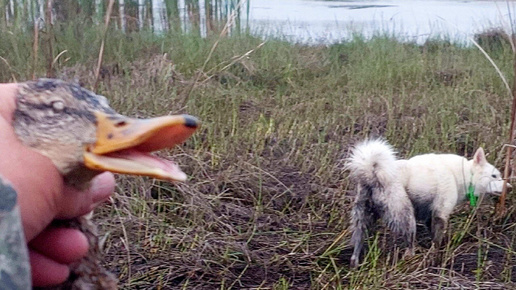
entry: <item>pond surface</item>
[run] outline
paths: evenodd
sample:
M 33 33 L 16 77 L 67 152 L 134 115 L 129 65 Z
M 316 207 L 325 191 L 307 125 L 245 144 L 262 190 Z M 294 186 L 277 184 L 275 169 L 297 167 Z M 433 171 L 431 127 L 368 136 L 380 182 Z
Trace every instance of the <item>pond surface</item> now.
M 429 37 L 445 37 L 458 42 L 467 42 L 475 33 L 502 26 L 508 29 L 510 21 L 510 15 L 515 16 L 516 6 L 514 2 L 494 1 L 426 1 L 422 0 L 390 1 L 315 1 L 293 0 L 250 0 L 248 24 L 251 31 L 256 34 L 277 36 L 284 37 L 291 41 L 314 44 L 328 44 L 348 39 L 355 33 L 360 33 L 367 37 L 380 33 L 394 35 L 403 41 L 415 41 L 422 44 Z M 243 13 L 241 22 L 245 23 L 247 16 Z

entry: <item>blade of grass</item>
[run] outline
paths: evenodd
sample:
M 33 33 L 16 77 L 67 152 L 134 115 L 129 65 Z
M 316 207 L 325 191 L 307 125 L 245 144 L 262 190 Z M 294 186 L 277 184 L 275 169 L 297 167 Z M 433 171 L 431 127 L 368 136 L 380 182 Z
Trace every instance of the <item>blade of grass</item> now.
M 45 24 L 47 28 L 46 30 L 47 34 L 47 54 L 46 58 L 47 62 L 47 70 L 46 75 L 49 79 L 55 77 L 55 73 L 52 65 L 54 57 L 53 56 L 53 45 L 54 37 L 52 19 L 52 14 L 53 0 L 47 0 L 47 4 L 45 14 Z
M 513 78 L 512 97 L 511 118 L 508 144 L 514 144 L 515 134 L 516 107 L 516 61 L 515 36 L 512 18 L 511 10 L 507 1 L 508 18 L 510 19 L 511 31 L 509 38 L 513 54 Z M 504 180 L 509 180 L 509 177 L 514 169 L 514 163 L 511 167 L 512 151 L 512 146 L 507 146 L 507 151 L 504 170 L 503 177 Z M 500 217 L 506 212 L 505 204 L 508 187 L 507 186 L 507 181 L 503 185 L 502 193 L 501 193 L 499 201 L 496 207 L 497 216 Z
M 237 10 L 238 9 L 234 9 L 230 15 L 218 38 L 212 46 L 205 61 L 204 62 L 201 68 L 196 75 L 190 87 L 186 91 L 185 95 L 183 98 L 182 106 L 180 107 L 185 107 L 187 102 L 201 75 L 203 74 L 206 67 L 211 58 L 221 39 L 227 35 L 231 27 L 234 23 L 237 16 Z M 243 0 L 240 0 L 237 5 L 237 8 L 241 6 Z
M 114 4 L 114 0 L 110 0 L 106 14 L 105 19 L 105 25 L 102 36 L 101 45 L 99 51 L 98 60 L 96 69 L 95 74 L 95 79 L 93 89 L 94 92 L 98 89 L 99 81 L 99 77 L 103 59 L 105 43 L 105 41 L 107 34 L 110 20 L 113 6 Z
M 32 79 L 34 80 L 36 77 L 36 71 L 38 55 L 39 45 L 39 31 L 38 26 L 39 18 L 37 21 L 35 18 L 34 23 L 34 28 L 33 26 L 34 31 L 33 50 L 33 55 L 32 74 Z

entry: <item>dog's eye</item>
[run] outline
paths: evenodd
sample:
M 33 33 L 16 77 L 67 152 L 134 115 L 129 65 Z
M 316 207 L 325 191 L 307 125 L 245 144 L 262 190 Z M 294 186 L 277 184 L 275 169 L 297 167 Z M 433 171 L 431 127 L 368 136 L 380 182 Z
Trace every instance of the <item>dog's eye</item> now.
M 495 174 L 490 175 L 494 178 L 497 178 L 497 175 Z

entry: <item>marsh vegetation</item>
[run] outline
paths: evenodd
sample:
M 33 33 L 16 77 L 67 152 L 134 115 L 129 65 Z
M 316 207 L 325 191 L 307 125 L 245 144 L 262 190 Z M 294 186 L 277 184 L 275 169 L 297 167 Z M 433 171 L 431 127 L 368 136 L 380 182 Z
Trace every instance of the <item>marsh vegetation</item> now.
M 244 33 L 228 36 L 220 33 L 222 26 L 205 35 L 171 30 L 158 35 L 148 31 L 124 32 L 111 26 L 107 33 L 101 77 L 97 92 L 106 96 L 117 111 L 130 116 L 155 116 L 174 113 L 188 113 L 199 117 L 203 123 L 201 129 L 181 147 L 160 154 L 174 158 L 191 178 L 187 183 L 173 184 L 135 177 L 119 177 L 117 190 L 111 201 L 96 212 L 96 221 L 101 227 L 107 267 L 118 275 L 123 289 L 397 289 L 508 289 L 515 286 L 515 217 L 514 197 L 509 195 L 507 214 L 496 220 L 493 214 L 495 197 L 487 197 L 477 209 L 461 206 L 452 217 L 446 247 L 429 250 L 429 234 L 420 226 L 415 257 L 404 261 L 396 250 L 394 237 L 384 229 L 368 240 L 369 252 L 359 270 L 349 269 L 349 214 L 354 192 L 341 163 L 353 143 L 369 136 L 383 136 L 405 157 L 428 152 L 449 152 L 471 157 L 478 146 L 483 146 L 489 154 L 488 160 L 499 168 L 503 167 L 502 150 L 509 127 L 511 97 L 493 67 L 477 49 L 441 40 L 429 40 L 423 45 L 400 42 L 390 37 L 379 35 L 367 41 L 358 36 L 348 42 L 327 46 L 301 46 L 277 40 L 266 41 Z M 53 70 L 57 78 L 80 81 L 87 88 L 92 88 L 103 27 L 87 19 L 78 18 L 52 26 Z M 0 81 L 22 81 L 47 74 L 47 42 L 44 33 L 35 46 L 33 30 L 3 23 L 0 29 Z M 487 51 L 508 79 L 512 79 L 512 54 L 510 46 L 503 41 Z M 34 58 L 34 46 L 40 52 Z

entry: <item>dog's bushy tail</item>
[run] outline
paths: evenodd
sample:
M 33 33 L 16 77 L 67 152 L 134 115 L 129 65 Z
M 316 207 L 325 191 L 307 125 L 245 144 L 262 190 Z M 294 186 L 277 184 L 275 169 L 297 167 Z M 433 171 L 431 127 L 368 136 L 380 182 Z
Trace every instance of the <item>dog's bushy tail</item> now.
M 347 161 L 346 167 L 352 177 L 357 184 L 357 193 L 351 213 L 351 228 L 353 233 L 351 239 L 354 249 L 351 259 L 351 266 L 356 268 L 363 246 L 365 237 L 372 228 L 376 220 L 381 217 L 395 233 L 402 236 L 411 250 L 415 234 L 415 221 L 413 207 L 401 183 L 397 180 L 398 172 L 395 153 L 392 147 L 386 142 L 380 139 L 371 139 L 358 144 L 353 150 Z
M 346 165 L 346 169 L 350 171 L 350 176 L 358 183 L 364 186 L 372 188 L 387 187 L 395 182 L 397 170 L 396 169 L 396 156 L 394 150 L 386 141 L 379 139 L 370 139 L 362 142 L 354 147 Z

